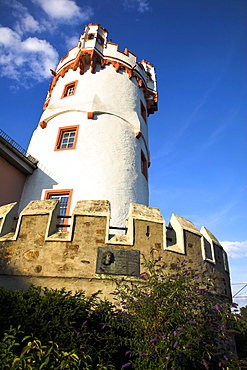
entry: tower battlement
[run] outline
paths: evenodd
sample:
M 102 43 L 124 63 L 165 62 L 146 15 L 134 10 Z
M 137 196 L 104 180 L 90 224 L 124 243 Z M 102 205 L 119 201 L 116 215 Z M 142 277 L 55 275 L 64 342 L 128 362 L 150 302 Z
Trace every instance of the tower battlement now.
M 0 272 L 2 284 L 7 287 L 24 287 L 30 283 L 51 287 L 65 287 L 74 290 L 82 289 L 91 294 L 99 288 L 107 295 L 112 291 L 111 280 L 112 275 L 121 275 L 129 277 L 139 276 L 144 256 L 150 259 L 150 253 L 162 258 L 163 263 L 169 268 L 186 259 L 190 267 L 198 272 L 206 270 L 209 276 L 216 273 L 221 277 L 222 295 L 231 296 L 227 256 L 217 239 L 204 227 L 199 231 L 192 222 L 181 217 L 173 214 L 167 227 L 159 209 L 136 204 L 130 204 L 125 235 L 113 235 L 113 229 L 110 225 L 110 205 L 108 201 L 78 201 L 71 216 L 69 231 L 57 231 L 59 208 L 57 200 L 31 201 L 17 219 L 17 204 L 15 203 L 0 207 Z M 108 255 L 108 263 L 104 262 Z

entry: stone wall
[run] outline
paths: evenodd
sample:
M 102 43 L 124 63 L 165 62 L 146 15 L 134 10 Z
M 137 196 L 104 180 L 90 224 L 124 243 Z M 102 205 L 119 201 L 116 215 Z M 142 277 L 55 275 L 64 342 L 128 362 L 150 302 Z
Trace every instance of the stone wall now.
M 21 288 L 26 289 L 30 283 L 51 288 L 60 288 L 64 287 L 68 290 L 85 290 L 88 295 L 100 290 L 107 298 L 114 288 L 111 279 L 113 275 L 122 276 L 127 276 L 132 279 L 142 271 L 142 264 L 143 256 L 149 259 L 151 255 L 160 256 L 168 269 L 185 259 L 191 267 L 197 271 L 206 271 L 210 276 L 216 274 L 222 289 L 222 293 L 230 299 L 231 295 L 229 273 L 227 263 L 227 256 L 217 239 L 204 227 L 200 231 L 189 221 L 177 215 L 172 215 L 169 225 L 166 227 L 165 221 L 158 209 L 132 203 L 129 210 L 125 235 L 112 235 L 113 230 L 109 228 L 110 222 L 110 203 L 106 201 L 78 201 L 69 221 L 70 227 L 66 227 L 67 231 L 57 231 L 59 208 L 57 199 L 56 200 L 32 201 L 17 217 L 17 204 L 13 203 L 6 206 L 0 207 L 0 280 L 3 287 L 14 289 Z

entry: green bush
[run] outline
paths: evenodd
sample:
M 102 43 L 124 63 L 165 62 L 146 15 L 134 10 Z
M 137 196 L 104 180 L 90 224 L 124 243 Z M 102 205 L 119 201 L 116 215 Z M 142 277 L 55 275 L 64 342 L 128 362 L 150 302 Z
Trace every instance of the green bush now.
M 145 271 L 140 275 L 141 279 L 134 280 L 130 283 L 122 278 L 117 284 L 116 296 L 120 296 L 122 307 L 128 315 L 128 324 L 131 328 L 131 336 L 126 338 L 129 348 L 128 354 L 129 359 L 122 368 L 132 367 L 134 369 L 197 369 L 237 369 L 246 368 L 247 363 L 239 361 L 234 351 L 232 335 L 232 316 L 229 303 L 223 301 L 217 292 L 217 288 L 204 272 L 200 276 L 186 267 L 186 260 L 179 264 L 167 275 L 167 268 L 159 257 L 155 260 L 151 259 L 143 264 Z
M 121 278 L 116 281 L 116 289 L 113 293 L 115 304 L 100 300 L 98 292 L 89 298 L 80 292 L 73 294 L 64 290 L 55 290 L 31 286 L 28 291 L 11 291 L 0 287 L 0 370 L 12 369 L 50 369 L 117 370 L 128 368 L 138 370 L 181 369 L 247 369 L 247 363 L 239 360 L 234 352 L 233 342 L 231 336 L 233 332 L 232 317 L 239 326 L 239 318 L 231 313 L 229 303 L 223 301 L 212 281 L 203 273 L 199 275 L 186 266 L 186 260 L 179 264 L 167 273 L 167 268 L 162 262 L 161 258 L 151 259 L 141 266 L 145 271 L 137 278 Z

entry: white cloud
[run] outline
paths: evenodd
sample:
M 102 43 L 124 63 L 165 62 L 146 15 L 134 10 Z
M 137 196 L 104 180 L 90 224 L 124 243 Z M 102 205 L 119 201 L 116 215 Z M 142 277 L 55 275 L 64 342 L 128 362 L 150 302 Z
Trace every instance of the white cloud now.
M 21 41 L 20 35 L 9 28 L 5 27 L 0 27 L 0 51 L 1 55 L 0 62 L 0 75 L 14 79 L 18 81 L 23 85 L 28 78 L 34 81 L 41 81 L 50 76 L 49 68 L 54 68 L 58 60 L 58 53 L 47 40 L 41 40 L 35 37 L 30 37 Z
M 78 21 L 82 22 L 89 18 L 93 13 L 91 8 L 88 8 L 83 11 L 76 3 L 74 0 L 33 0 L 34 3 L 39 4 L 45 13 L 50 17 L 54 19 L 58 22 Z
M 20 3 L 20 2 L 16 0 L 12 0 L 12 1 L 8 3 L 6 1 L 6 5 L 12 9 L 12 14 L 17 20 L 16 25 L 15 23 L 14 29 L 19 35 L 23 34 L 27 32 L 40 32 L 45 29 L 44 28 L 29 12 L 27 8 Z
M 79 36 L 71 36 L 73 37 L 66 38 L 66 45 L 68 49 L 70 49 L 76 46 L 77 46 L 79 40 Z
M 126 8 L 137 8 L 138 11 L 142 13 L 146 12 L 151 11 L 151 6 L 150 8 L 149 1 L 147 0 L 124 0 L 124 2 L 123 3 Z
M 233 242 L 227 241 L 225 241 L 221 242 L 221 244 L 224 249 L 228 254 L 229 257 L 234 259 L 236 258 L 240 258 L 247 257 L 247 240 L 242 242 L 238 241 Z

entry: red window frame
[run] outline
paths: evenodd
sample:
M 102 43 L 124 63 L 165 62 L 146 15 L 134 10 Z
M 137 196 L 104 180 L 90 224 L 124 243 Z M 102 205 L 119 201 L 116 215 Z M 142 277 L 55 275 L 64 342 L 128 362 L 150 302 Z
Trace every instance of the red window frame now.
M 54 196 L 59 196 L 68 195 L 68 201 L 66 210 L 66 214 L 63 216 L 68 216 L 70 211 L 71 202 L 72 198 L 73 189 L 59 189 L 55 190 L 47 190 L 45 191 L 44 200 L 52 199 L 49 197 Z M 68 222 L 68 220 L 66 217 L 63 222 L 66 226 Z M 64 228 L 61 230 L 66 231 L 67 228 Z
M 142 101 L 141 99 L 140 102 L 140 107 L 141 115 L 143 118 L 146 123 L 147 121 L 147 113 L 146 108 L 143 102 Z
M 78 81 L 78 80 L 74 81 L 73 81 L 65 85 L 64 88 L 61 98 L 61 99 L 66 97 L 73 96 L 75 93 Z M 74 89 L 72 93 L 70 94 L 68 94 L 68 90 L 72 87 L 74 87 Z
M 143 151 L 141 149 L 141 169 L 142 173 L 148 181 L 148 163 Z
M 65 150 L 71 150 L 76 148 L 77 139 L 78 135 L 79 125 L 75 125 L 77 126 L 71 126 L 59 127 L 58 134 L 57 136 L 54 150 L 56 151 Z M 74 140 L 73 145 L 72 147 L 62 148 L 60 148 L 62 139 L 65 132 L 72 132 L 70 131 L 75 131 L 75 136 Z

